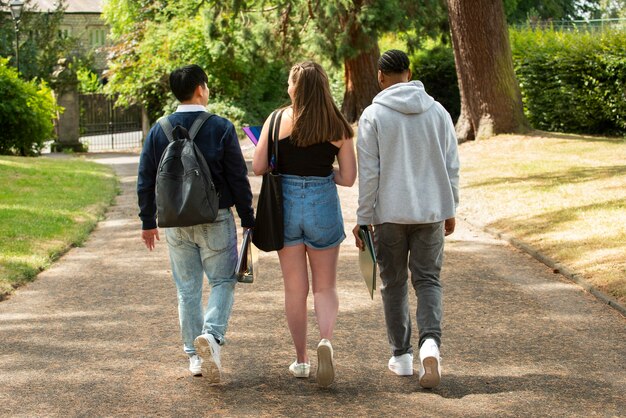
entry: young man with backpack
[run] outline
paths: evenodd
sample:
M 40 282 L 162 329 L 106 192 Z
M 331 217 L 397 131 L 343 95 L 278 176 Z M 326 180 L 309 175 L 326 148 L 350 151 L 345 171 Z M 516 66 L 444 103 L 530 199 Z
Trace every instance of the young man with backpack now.
M 162 127 L 171 125 L 176 133 L 185 132 L 180 126 L 196 136 L 191 138 L 208 166 L 212 180 L 219 195 L 219 209 L 214 221 L 188 226 L 168 227 L 164 229 L 169 251 L 173 279 L 177 287 L 179 318 L 184 350 L 190 358 L 189 369 L 193 375 L 201 375 L 213 382 L 219 382 L 221 375 L 220 350 L 225 341 L 225 335 L 234 299 L 234 290 L 237 279 L 235 272 L 237 257 L 237 238 L 235 222 L 231 207 L 235 206 L 244 229 L 254 228 L 251 187 L 248 180 L 247 169 L 233 124 L 225 118 L 205 114 L 209 95 L 207 74 L 198 65 L 189 65 L 173 71 L 170 76 L 170 88 L 180 104 L 175 112 L 167 116 L 168 124 L 156 123 L 148 134 L 140 157 L 137 187 L 143 242 L 150 251 L 155 248 L 155 240 L 160 240 L 157 225 L 157 213 L 165 213 L 162 207 L 157 208 L 158 171 L 163 171 L 162 157 L 173 137 Z M 202 287 L 204 274 L 206 274 L 211 290 L 206 310 L 202 307 Z M 181 205 L 185 202 L 169 202 L 159 198 L 159 205 Z M 199 128 L 192 128 L 195 121 Z

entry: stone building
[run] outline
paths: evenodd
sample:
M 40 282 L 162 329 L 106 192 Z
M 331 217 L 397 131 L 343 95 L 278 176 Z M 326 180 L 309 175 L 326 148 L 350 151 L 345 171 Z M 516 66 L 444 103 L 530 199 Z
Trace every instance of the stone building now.
M 103 48 L 107 45 L 108 26 L 101 19 L 102 7 L 104 0 L 65 0 L 63 3 L 65 7 L 63 19 L 60 29 L 59 36 L 78 38 L 81 52 L 86 53 L 93 52 L 95 60 L 94 65 L 99 74 L 106 68 L 106 53 Z M 34 7 L 41 12 L 47 12 L 55 10 L 58 6 L 58 0 L 31 0 L 28 4 L 29 9 Z

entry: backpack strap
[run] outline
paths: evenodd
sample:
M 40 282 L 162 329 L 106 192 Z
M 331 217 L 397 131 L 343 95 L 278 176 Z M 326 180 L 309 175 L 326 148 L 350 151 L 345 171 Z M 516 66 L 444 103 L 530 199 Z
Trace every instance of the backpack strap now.
M 163 130 L 169 142 L 174 142 L 173 133 L 173 127 L 170 122 L 166 115 L 158 119 L 158 121 L 157 121 Z
M 191 140 L 193 140 L 206 120 L 213 116 L 213 114 L 206 112 L 201 112 L 199 116 L 195 119 L 189 131 L 189 136 Z M 157 121 L 163 130 L 169 142 L 173 142 L 174 140 L 173 131 L 174 133 L 174 128 L 169 120 L 167 116 L 163 116 Z
M 201 112 L 195 120 L 189 130 L 189 136 L 192 141 L 195 137 L 203 125 L 209 118 L 213 116 L 214 115 L 208 112 Z

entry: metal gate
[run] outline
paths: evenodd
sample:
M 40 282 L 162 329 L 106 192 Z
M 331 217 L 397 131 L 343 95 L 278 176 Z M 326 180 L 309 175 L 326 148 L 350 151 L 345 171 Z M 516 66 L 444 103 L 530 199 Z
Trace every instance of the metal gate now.
M 103 94 L 80 94 L 79 98 L 80 114 L 80 142 L 87 144 L 89 151 L 124 150 L 139 148 L 142 144 L 142 123 L 141 108 L 138 104 L 124 108 L 115 106 L 115 97 L 108 96 Z

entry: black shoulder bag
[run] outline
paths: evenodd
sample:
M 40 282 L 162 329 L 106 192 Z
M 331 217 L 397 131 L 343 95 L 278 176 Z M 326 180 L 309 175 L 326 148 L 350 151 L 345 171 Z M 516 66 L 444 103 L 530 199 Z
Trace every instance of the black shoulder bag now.
M 261 189 L 258 200 L 255 225 L 252 240 L 255 246 L 261 250 L 268 252 L 283 249 L 284 242 L 283 202 L 281 176 L 277 171 L 278 163 L 278 145 L 279 133 L 282 111 L 275 111 L 271 117 L 268 135 L 268 160 L 269 170 L 263 176 Z

